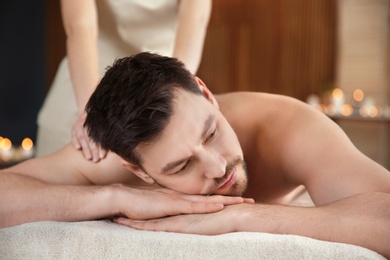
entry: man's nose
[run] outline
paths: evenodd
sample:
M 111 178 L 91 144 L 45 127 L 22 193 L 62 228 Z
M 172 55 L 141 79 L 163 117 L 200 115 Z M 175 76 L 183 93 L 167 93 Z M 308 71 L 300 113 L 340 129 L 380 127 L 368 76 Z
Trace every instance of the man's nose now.
M 225 174 L 226 168 L 227 163 L 225 159 L 222 155 L 215 153 L 209 153 L 205 155 L 205 159 L 206 163 L 205 164 L 204 174 L 207 178 L 211 179 L 218 178 L 222 177 Z

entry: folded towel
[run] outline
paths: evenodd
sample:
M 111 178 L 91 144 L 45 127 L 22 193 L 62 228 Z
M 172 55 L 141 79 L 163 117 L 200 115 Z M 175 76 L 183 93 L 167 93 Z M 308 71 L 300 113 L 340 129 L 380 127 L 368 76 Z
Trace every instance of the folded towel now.
M 225 259 L 364 259 L 385 259 L 377 253 L 362 247 L 347 244 L 327 242 L 295 235 L 279 235 L 262 233 L 242 232 L 232 233 L 214 236 L 209 236 L 163 232 L 142 231 L 129 228 L 107 221 L 88 221 L 71 223 L 65 222 L 40 222 L 30 223 L 8 228 L 0 229 L 0 259 L 134 259 Z

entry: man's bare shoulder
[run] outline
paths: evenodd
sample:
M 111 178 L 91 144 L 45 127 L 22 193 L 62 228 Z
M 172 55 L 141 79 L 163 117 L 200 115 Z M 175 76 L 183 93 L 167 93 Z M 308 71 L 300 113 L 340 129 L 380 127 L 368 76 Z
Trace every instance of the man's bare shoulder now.
M 221 110 L 236 132 L 247 158 L 248 169 L 251 168 L 253 172 L 259 172 L 264 176 L 267 172 L 269 177 L 281 176 L 283 181 L 292 184 L 304 184 L 309 191 L 312 198 L 316 204 L 322 204 L 363 192 L 382 191 L 388 192 L 390 181 L 389 175 L 387 170 L 367 157 L 357 149 L 338 125 L 325 115 L 299 100 L 279 95 L 250 93 L 235 93 L 218 96 Z
M 231 112 L 232 109 L 252 109 L 256 108 L 259 112 L 264 111 L 265 115 L 269 110 L 280 109 L 291 108 L 298 107 L 304 104 L 303 102 L 291 97 L 283 95 L 275 94 L 260 92 L 230 92 L 232 93 L 219 94 L 215 96 L 219 104 L 220 108 L 223 113 L 227 112 Z
M 299 100 L 294 98 L 282 95 L 258 92 L 233 92 L 231 93 L 215 95 L 222 113 L 233 127 L 244 122 L 247 124 L 264 125 L 266 124 L 268 128 L 274 126 L 278 128 L 280 123 L 286 123 L 294 114 L 313 110 L 310 106 Z M 275 119 L 279 119 L 276 122 Z
M 71 145 L 68 145 L 58 151 L 50 155 L 38 158 L 34 158 L 4 170 L 5 171 L 17 173 L 28 176 L 50 183 L 59 184 L 82 185 L 91 185 L 89 184 L 103 185 L 113 183 L 131 183 L 136 177 L 132 174 L 122 167 L 120 157 L 113 153 L 108 153 L 106 158 L 97 163 L 92 162 L 85 159 L 80 151 L 74 149 Z

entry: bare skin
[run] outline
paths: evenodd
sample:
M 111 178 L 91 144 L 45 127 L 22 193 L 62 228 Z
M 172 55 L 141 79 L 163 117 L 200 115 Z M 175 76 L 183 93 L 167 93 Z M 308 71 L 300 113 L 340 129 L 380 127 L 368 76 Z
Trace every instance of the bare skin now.
M 123 214 L 127 218 L 116 218 L 117 223 L 141 229 L 206 234 L 217 234 L 236 231 L 252 231 L 301 235 L 329 241 L 349 243 L 369 248 L 389 257 L 390 253 L 385 241 L 390 241 L 390 173 L 384 168 L 366 157 L 355 148 L 340 128 L 325 116 L 303 103 L 291 98 L 261 93 L 232 93 L 213 97 L 201 80 L 196 80 L 206 98 L 199 96 L 195 98 L 184 94 L 179 95 L 174 115 L 161 138 L 152 146 L 137 147 L 144 157 L 146 173 L 110 152 L 105 160 L 95 163 L 85 160 L 81 153 L 68 146 L 56 153 L 47 157 L 31 160 L 4 171 L 0 176 L 0 224 L 4 226 L 42 220 L 74 221 L 100 218 Z M 244 199 L 221 196 L 237 190 L 234 184 L 225 186 L 231 178 L 235 182 L 244 181 L 245 174 L 240 164 L 235 165 L 231 171 L 225 173 L 224 168 L 237 156 L 244 156 L 249 174 L 248 188 L 243 196 L 255 198 L 256 204 L 242 203 Z M 304 184 L 317 207 L 309 208 L 285 206 L 289 199 Z M 174 195 L 154 189 L 138 189 L 139 185 L 160 188 L 159 184 L 176 191 Z M 184 160 L 164 173 L 159 173 L 160 168 L 185 156 Z M 209 193 L 221 195 L 207 197 L 183 194 L 186 184 L 190 194 Z M 155 191 L 162 197 L 158 202 Z M 210 124 L 206 124 L 208 117 L 212 119 Z M 361 235 L 355 235 L 357 227 Z M 115 184 L 126 184 L 132 187 Z M 184 215 L 180 213 L 196 213 Z
M 183 215 L 144 221 L 136 221 L 126 218 L 114 219 L 117 223 L 140 229 L 203 234 L 211 235 L 239 231 L 263 232 L 301 235 L 329 241 L 353 244 L 369 248 L 389 257 L 390 253 L 387 244 L 390 238 L 390 173 L 384 168 L 366 157 L 355 148 L 342 130 L 327 117 L 304 104 L 293 99 L 274 95 L 255 93 L 230 93 L 214 98 L 205 88 L 204 93 L 210 102 L 217 106 L 233 128 L 241 145 L 249 173 L 249 187 L 244 196 L 254 197 L 257 204 L 242 204 L 229 206 L 220 212 L 200 215 Z M 166 128 L 166 133 L 160 139 L 157 145 L 150 147 L 140 147 L 140 152 L 151 157 L 157 165 L 161 160 L 155 155 L 160 155 L 164 147 L 176 147 L 190 163 L 178 177 L 173 176 L 176 182 L 180 182 L 180 178 L 191 178 L 190 183 L 204 184 L 192 177 L 191 165 L 195 164 L 197 169 L 206 176 L 212 175 L 207 169 L 213 167 L 214 178 L 221 178 L 217 171 L 226 165 L 234 151 L 234 138 L 226 134 L 223 121 L 217 118 L 216 126 L 222 128 L 212 141 L 200 144 L 196 140 L 177 144 L 170 139 L 188 140 L 197 133 L 197 125 L 193 124 L 189 129 L 180 127 L 191 115 L 199 121 L 207 116 L 202 114 L 201 103 L 192 104 L 190 99 L 184 97 L 176 109 L 179 113 Z M 317 207 L 306 208 L 277 205 L 286 203 L 301 185 L 305 186 Z M 145 165 L 147 174 L 143 174 L 135 168 L 128 167 L 147 182 L 159 182 L 169 185 L 169 181 L 156 174 L 156 169 L 146 160 Z M 185 182 L 177 188 L 190 190 L 192 185 L 185 188 Z M 217 187 L 214 193 L 221 194 L 225 190 Z M 228 147 L 221 145 L 219 139 L 224 139 L 224 143 L 230 143 Z M 235 192 L 234 186 L 227 192 Z M 173 152 L 165 151 L 168 157 Z M 360 236 L 355 235 L 358 228 Z M 219 158 L 222 153 L 224 158 Z
M 221 110 L 237 134 L 242 148 L 250 177 L 249 185 L 245 196 L 252 197 L 257 201 L 275 203 L 286 202 L 289 193 L 295 191 L 302 183 L 307 188 L 315 204 L 320 205 L 340 199 L 365 192 L 375 191 L 390 192 L 390 174 L 386 169 L 369 159 L 356 149 L 342 130 L 327 117 L 301 103 L 289 98 L 274 95 L 255 93 L 235 93 L 218 96 L 218 102 Z

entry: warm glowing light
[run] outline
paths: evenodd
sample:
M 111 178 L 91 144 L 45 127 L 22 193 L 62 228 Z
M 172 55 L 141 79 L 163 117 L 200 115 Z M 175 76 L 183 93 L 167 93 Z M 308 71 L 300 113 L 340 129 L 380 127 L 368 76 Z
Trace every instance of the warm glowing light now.
M 0 142 L 0 148 L 6 151 L 7 151 L 12 147 L 12 143 L 10 139 L 6 138 L 2 138 Z
M 332 96 L 333 98 L 338 100 L 343 98 L 344 95 L 343 92 L 340 88 L 335 88 L 332 92 Z
M 24 138 L 22 142 L 22 147 L 24 150 L 28 150 L 32 149 L 33 145 L 33 141 L 29 138 Z
M 379 111 L 377 107 L 375 106 L 369 106 L 365 105 L 360 108 L 359 112 L 362 117 L 377 117 L 379 115 Z
M 354 100 L 359 101 L 357 102 L 361 102 L 364 98 L 364 92 L 362 90 L 358 89 L 357 89 L 353 92 L 353 96 Z
M 351 105 L 349 104 L 344 104 L 342 107 L 342 108 L 340 112 L 343 116 L 349 116 L 353 113 L 353 109 Z
M 11 150 L 9 150 L 7 151 L 2 153 L 1 155 L 1 159 L 5 162 L 11 161 L 13 154 Z
M 379 112 L 377 107 L 375 106 L 370 106 L 368 111 L 368 115 L 371 117 L 377 117 Z
M 320 98 L 316 95 L 312 94 L 308 96 L 307 101 L 307 102 L 310 106 L 315 107 L 320 104 Z
M 326 114 L 332 116 L 336 114 L 336 110 L 334 105 L 330 104 L 331 105 L 326 106 L 324 111 L 325 111 Z

